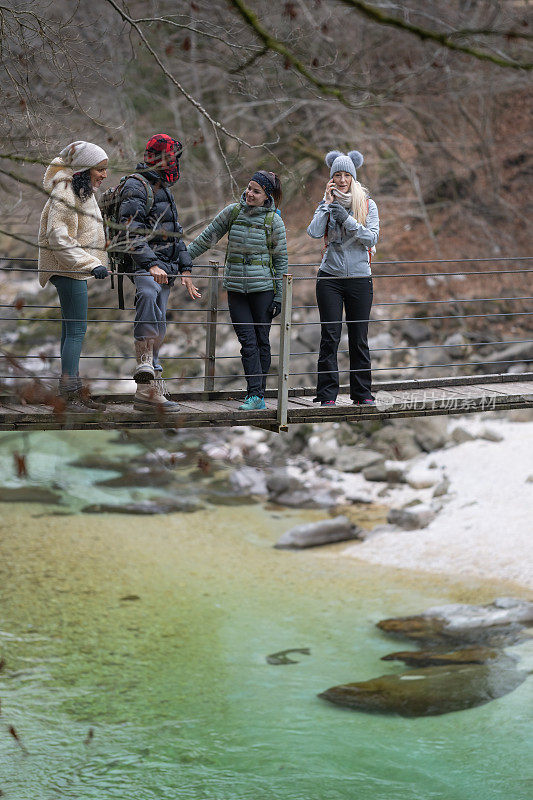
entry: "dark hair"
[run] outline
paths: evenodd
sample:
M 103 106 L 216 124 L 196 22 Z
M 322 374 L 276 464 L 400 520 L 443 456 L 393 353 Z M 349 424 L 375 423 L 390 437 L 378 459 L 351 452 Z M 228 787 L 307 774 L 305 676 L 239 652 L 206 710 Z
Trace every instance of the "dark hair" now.
M 275 173 L 271 173 L 274 177 L 274 190 L 272 191 L 272 195 L 276 209 L 280 207 L 282 200 L 283 196 L 281 182 L 279 178 Z
M 83 171 L 74 173 L 72 180 L 72 188 L 76 196 L 84 203 L 93 193 L 93 188 L 91 180 L 90 169 L 87 169 Z
M 282 189 L 280 179 L 275 173 L 264 170 L 259 170 L 253 175 L 261 176 L 265 176 L 268 182 L 273 188 L 268 192 L 272 196 L 276 209 L 281 205 L 282 199 Z M 264 182 L 260 180 L 260 186 Z

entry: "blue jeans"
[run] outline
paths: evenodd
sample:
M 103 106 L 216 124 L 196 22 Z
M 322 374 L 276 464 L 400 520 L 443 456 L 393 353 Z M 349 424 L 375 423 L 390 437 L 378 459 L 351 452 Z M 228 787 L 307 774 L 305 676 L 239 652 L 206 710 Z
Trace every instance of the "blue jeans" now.
M 61 356 L 61 369 L 62 375 L 76 378 L 79 373 L 79 361 L 85 334 L 87 329 L 87 320 L 88 300 L 87 281 L 72 278 L 65 276 L 53 275 L 50 280 L 57 290 L 61 307 L 62 321 L 61 344 L 60 350 Z
M 149 273 L 138 272 L 134 277 L 134 281 L 136 289 L 135 298 L 135 307 L 134 338 L 139 340 L 146 339 L 153 339 L 154 369 L 163 370 L 158 360 L 159 350 L 164 340 L 166 332 L 166 312 L 170 290 L 172 284 L 158 284 Z

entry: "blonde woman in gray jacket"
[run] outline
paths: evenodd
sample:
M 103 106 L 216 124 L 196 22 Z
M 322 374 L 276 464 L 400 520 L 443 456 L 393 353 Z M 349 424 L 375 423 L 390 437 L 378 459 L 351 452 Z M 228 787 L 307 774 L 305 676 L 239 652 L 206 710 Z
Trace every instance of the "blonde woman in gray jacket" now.
M 345 310 L 348 331 L 350 366 L 350 396 L 354 403 L 360 405 L 373 404 L 374 399 L 371 393 L 371 364 L 367 338 L 369 317 L 373 298 L 373 289 L 371 273 L 371 256 L 379 235 L 379 219 L 377 206 L 357 179 L 356 171 L 363 163 L 363 155 L 357 151 L 351 151 L 347 155 L 337 151 L 330 151 L 324 159 L 331 172 L 324 195 L 307 230 L 312 238 L 324 238 L 325 248 L 317 277 L 316 294 L 321 322 L 321 338 L 318 362 L 317 393 L 315 400 L 323 406 L 335 405 L 339 387 L 337 352 L 341 336 L 343 307 Z

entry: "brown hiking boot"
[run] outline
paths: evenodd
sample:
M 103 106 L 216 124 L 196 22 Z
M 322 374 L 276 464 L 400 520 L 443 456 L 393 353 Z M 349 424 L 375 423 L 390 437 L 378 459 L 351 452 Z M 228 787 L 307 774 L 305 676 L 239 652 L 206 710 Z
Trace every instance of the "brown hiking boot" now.
M 134 371 L 133 376 L 134 381 L 138 384 L 147 384 L 154 379 L 155 375 L 153 364 L 153 339 L 135 339 L 135 351 L 137 362 L 137 366 Z
M 142 411 L 148 411 L 152 413 L 162 413 L 175 412 L 179 411 L 179 404 L 171 400 L 166 397 L 166 388 L 162 378 L 159 378 L 144 385 L 139 385 L 135 394 L 133 406 L 135 410 Z

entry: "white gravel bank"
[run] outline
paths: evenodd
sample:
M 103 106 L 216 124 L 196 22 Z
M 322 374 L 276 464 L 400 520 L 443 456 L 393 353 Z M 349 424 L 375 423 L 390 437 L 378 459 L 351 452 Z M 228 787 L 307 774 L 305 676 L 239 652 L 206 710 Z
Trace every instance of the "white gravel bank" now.
M 433 452 L 416 460 L 416 464 L 425 467 L 433 463 L 447 475 L 450 481 L 449 493 L 443 497 L 443 508 L 427 528 L 411 531 L 388 532 L 375 535 L 360 544 L 350 545 L 343 553 L 372 563 L 453 575 L 462 577 L 470 575 L 486 579 L 509 580 L 533 590 L 533 477 L 529 483 L 527 478 L 533 475 L 533 423 L 516 423 L 499 420 L 479 420 L 465 418 L 452 423 L 475 433 L 480 426 L 489 427 L 504 437 L 500 443 L 481 440 L 468 441 L 448 449 Z M 400 496 L 393 491 L 386 502 L 401 505 Z

